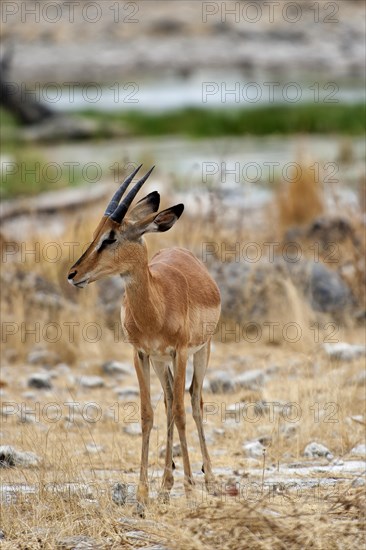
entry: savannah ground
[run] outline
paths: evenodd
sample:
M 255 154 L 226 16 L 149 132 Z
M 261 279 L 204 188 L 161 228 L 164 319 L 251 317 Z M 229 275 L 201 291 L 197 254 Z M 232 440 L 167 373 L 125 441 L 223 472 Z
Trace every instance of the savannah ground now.
M 176 457 L 175 483 L 169 505 L 158 502 L 157 493 L 162 476 L 166 424 L 163 395 L 156 376 L 152 376 L 152 396 L 155 414 L 150 450 L 150 502 L 144 519 L 135 516 L 135 495 L 140 459 L 139 401 L 137 381 L 132 368 L 132 348 L 121 337 L 118 319 L 107 318 L 98 307 L 97 287 L 93 285 L 82 291 L 70 287 L 64 282 L 70 262 L 66 254 L 57 262 L 46 261 L 42 255 L 25 260 L 6 263 L 6 288 L 2 301 L 2 317 L 13 334 L 7 334 L 2 363 L 2 441 L 18 450 L 34 452 L 40 460 L 36 465 L 1 468 L 3 549 L 38 549 L 77 548 L 81 540 L 91 548 L 201 548 L 285 548 L 344 549 L 359 547 L 364 540 L 364 508 L 365 500 L 364 457 L 349 452 L 363 441 L 365 431 L 363 357 L 348 361 L 330 360 L 322 344 L 338 342 L 364 343 L 364 327 L 350 318 L 336 323 L 327 315 L 317 318 L 319 331 L 305 303 L 290 303 L 288 296 L 282 314 L 279 308 L 276 317 L 282 337 L 271 340 L 264 326 L 259 339 L 232 318 L 221 323 L 214 339 L 207 380 L 215 379 L 217 371 L 226 371 L 232 378 L 256 368 L 264 376 L 232 391 L 205 385 L 205 428 L 217 483 L 217 496 L 209 496 L 204 487 L 199 446 L 187 393 L 186 397 L 187 429 L 191 461 L 196 483 L 194 500 L 187 504 L 183 490 L 181 457 Z M 150 255 L 163 246 L 179 245 L 198 251 L 203 240 L 214 235 L 216 240 L 238 237 L 208 220 L 194 224 L 188 213 L 170 233 L 147 237 Z M 98 220 L 98 208 L 68 218 L 66 229 L 56 242 L 87 242 Z M 57 304 L 39 298 L 27 287 L 25 274 L 35 274 L 62 289 L 64 299 Z M 333 456 L 313 458 L 303 457 L 305 446 L 314 441 L 325 445 Z M 270 210 L 285 223 L 291 198 L 296 202 L 296 191 L 292 190 L 281 209 L 281 199 L 274 200 Z M 27 381 L 34 372 L 48 373 L 51 389 L 27 388 Z M 106 374 L 101 365 L 108 360 L 117 360 L 127 365 L 125 373 Z M 117 505 L 112 498 L 114 484 L 123 483 L 128 492 L 126 505 Z M 270 216 L 256 237 L 258 243 L 268 240 L 273 221 Z M 282 330 L 291 319 L 302 329 L 300 339 L 289 332 L 284 338 Z M 88 388 L 83 385 L 83 376 L 100 375 L 102 387 Z M 30 363 L 30 353 L 42 349 L 47 353 L 39 365 Z M 260 442 L 262 446 L 254 453 L 242 447 L 249 442 Z M 253 239 L 249 231 L 239 234 L 241 243 Z M 48 238 L 36 238 L 42 250 Z M 28 250 L 36 243 L 27 240 Z M 304 200 L 304 190 L 297 194 Z
M 137 386 L 134 377 L 118 380 L 107 378 L 103 389 L 85 390 L 69 379 L 87 372 L 100 373 L 97 368 L 72 368 L 72 376 L 63 374 L 61 367 L 56 367 L 52 391 L 38 391 L 34 400 L 24 397 L 26 378 L 31 369 L 13 365 L 18 370 L 11 388 L 6 388 L 6 401 L 18 404 L 24 415 L 4 418 L 2 424 L 3 438 L 18 449 L 33 451 L 42 458 L 42 465 L 31 468 L 9 468 L 2 471 L 3 498 L 2 529 L 6 537 L 2 544 L 2 548 L 57 548 L 61 541 L 73 535 L 83 535 L 98 541 L 101 548 L 138 548 L 159 544 L 166 548 L 285 548 L 341 549 L 361 547 L 364 537 L 364 487 L 362 473 L 337 467 L 355 459 L 348 452 L 363 439 L 365 425 L 356 418 L 363 409 L 363 389 L 351 382 L 361 367 L 361 360 L 348 365 L 330 364 L 321 352 L 313 350 L 303 353 L 263 346 L 216 344 L 210 367 L 211 372 L 228 364 L 238 373 L 248 367 L 264 368 L 275 365 L 279 369 L 263 390 L 235 392 L 229 395 L 204 393 L 207 410 L 216 412 L 208 415 L 205 425 L 218 486 L 222 493 L 219 497 L 209 497 L 204 487 L 198 440 L 187 402 L 187 429 L 191 459 L 196 483 L 195 502 L 187 505 L 183 492 L 181 459 L 176 457 L 175 485 L 170 505 L 159 504 L 156 494 L 162 475 L 163 458 L 159 455 L 165 441 L 165 414 L 162 393 L 154 377 L 151 391 L 156 405 L 150 452 L 151 503 L 143 520 L 135 517 L 133 493 L 138 477 L 141 436 L 124 433 L 126 426 L 138 427 L 139 398 L 118 399 L 114 389 L 121 384 Z M 335 458 L 330 463 L 325 458 L 316 460 L 303 459 L 304 446 L 313 440 L 320 441 L 330 449 Z M 116 482 L 128 484 L 132 491 L 125 507 L 112 502 L 112 487 Z M 263 440 L 266 451 L 263 457 L 247 458 L 242 448 L 244 441 Z M 257 404 L 263 401 L 284 404 L 259 414 L 251 405 L 241 410 L 240 404 Z M 285 411 L 285 403 L 296 403 L 296 410 Z M 130 356 L 121 349 L 120 358 Z M 357 339 L 360 334 L 344 334 Z

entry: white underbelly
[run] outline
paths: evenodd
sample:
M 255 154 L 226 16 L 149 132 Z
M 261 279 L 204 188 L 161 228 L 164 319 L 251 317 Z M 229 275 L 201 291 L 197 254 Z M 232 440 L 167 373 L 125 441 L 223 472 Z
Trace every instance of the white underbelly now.
M 170 347 L 162 352 L 158 350 L 151 348 L 147 349 L 139 348 L 139 351 L 158 361 L 170 361 L 173 359 L 175 352 L 175 348 Z M 205 343 L 196 346 L 188 347 L 188 355 L 190 356 L 200 350 L 205 344 Z
M 158 361 L 171 361 L 175 353 L 175 347 L 171 346 L 162 351 L 161 350 L 157 342 L 151 342 L 145 347 L 138 347 L 138 351 L 143 353 Z M 122 329 L 128 342 L 128 334 L 126 329 L 124 325 L 125 317 L 125 309 L 122 304 L 121 311 L 121 317 Z M 206 343 L 205 341 L 204 343 L 194 346 L 188 347 L 188 355 L 190 356 L 200 350 Z

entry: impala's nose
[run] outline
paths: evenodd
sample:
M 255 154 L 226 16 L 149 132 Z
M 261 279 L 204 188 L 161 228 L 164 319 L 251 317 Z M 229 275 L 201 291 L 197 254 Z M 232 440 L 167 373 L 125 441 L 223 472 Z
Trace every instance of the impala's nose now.
M 74 271 L 70 273 L 69 272 L 68 279 L 70 281 L 76 276 L 77 272 L 76 270 Z

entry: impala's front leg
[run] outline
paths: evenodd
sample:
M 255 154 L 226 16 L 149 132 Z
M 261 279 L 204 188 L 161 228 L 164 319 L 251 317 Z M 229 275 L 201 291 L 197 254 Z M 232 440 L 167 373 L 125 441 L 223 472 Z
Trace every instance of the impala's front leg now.
M 141 414 L 142 442 L 141 462 L 139 484 L 137 492 L 137 501 L 144 505 L 148 499 L 148 464 L 149 442 L 151 430 L 153 426 L 153 410 L 151 405 L 150 390 L 150 368 L 149 357 L 145 354 L 135 351 L 134 358 L 134 363 L 138 379 L 140 390 Z
M 181 349 L 177 351 L 173 360 L 174 372 L 173 397 L 173 416 L 179 435 L 183 460 L 184 474 L 184 483 L 186 496 L 190 498 L 192 491 L 193 480 L 188 452 L 186 437 L 186 418 L 184 402 L 187 353 L 187 349 Z
M 173 395 L 173 378 L 168 364 L 156 360 L 152 360 L 153 367 L 161 383 L 164 393 L 164 397 L 167 419 L 167 434 L 165 458 L 165 465 L 160 498 L 165 502 L 169 502 L 169 495 L 174 483 L 173 473 L 174 465 L 172 455 L 173 439 L 174 423 L 172 411 Z

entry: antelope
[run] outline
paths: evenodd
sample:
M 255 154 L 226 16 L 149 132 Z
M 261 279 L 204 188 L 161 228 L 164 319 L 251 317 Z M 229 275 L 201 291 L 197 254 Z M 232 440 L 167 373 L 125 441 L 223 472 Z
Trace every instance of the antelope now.
M 136 500 L 143 508 L 148 501 L 148 457 L 150 433 L 153 426 L 153 412 L 150 393 L 150 361 L 163 389 L 167 421 L 167 439 L 164 471 L 160 496 L 167 501 L 174 483 L 173 472 L 175 468 L 172 453 L 174 423 L 179 434 L 184 472 L 184 487 L 187 498 L 191 497 L 194 484 L 186 442 L 186 419 L 184 403 L 187 357 L 193 353 L 193 375 L 189 391 L 191 396 L 192 412 L 198 433 L 203 462 L 202 469 L 207 490 L 214 485 L 214 477 L 203 428 L 203 417 L 202 386 L 209 359 L 211 338 L 218 321 L 221 307 L 218 287 L 203 264 L 188 250 L 177 247 L 161 249 L 148 264 L 147 248 L 143 236 L 148 233 L 165 232 L 173 226 L 183 213 L 184 205 L 178 204 L 159 212 L 160 194 L 155 191 L 143 198 L 130 210 L 131 204 L 154 167 L 134 185 L 125 198 L 121 200 L 142 164 L 120 185 L 109 203 L 101 220 L 94 233 L 92 242 L 85 252 L 69 271 L 68 280 L 74 287 L 83 288 L 95 281 L 111 275 L 120 274 L 124 282 L 125 289 L 124 300 L 121 310 L 121 318 L 124 335 L 134 349 L 134 364 L 140 389 L 142 442 L 140 473 Z

